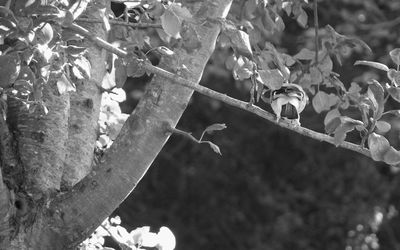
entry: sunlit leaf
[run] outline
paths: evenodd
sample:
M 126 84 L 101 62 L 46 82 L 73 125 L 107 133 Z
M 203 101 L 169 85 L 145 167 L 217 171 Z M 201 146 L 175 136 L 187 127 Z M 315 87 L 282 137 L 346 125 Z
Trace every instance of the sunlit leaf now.
M 57 82 L 57 87 L 60 94 L 63 94 L 70 91 L 74 91 L 76 90 L 75 85 L 64 75 L 66 74 L 61 74 L 61 75 Z
M 223 129 L 227 128 L 226 124 L 220 124 L 216 123 L 218 124 L 213 124 L 209 126 L 205 129 L 203 133 L 209 133 L 215 131 L 223 130 Z
M 272 90 L 276 90 L 281 88 L 285 80 L 280 70 L 276 69 L 271 69 L 273 70 L 259 70 L 258 72 L 259 78 L 257 78 L 257 80 L 261 80 L 262 84 Z
M 327 94 L 326 92 L 320 91 L 313 97 L 312 104 L 314 108 L 317 113 L 321 113 L 323 111 L 330 110 L 331 107 L 335 105 L 339 102 L 339 98 L 334 94 Z
M 387 76 L 395 85 L 396 86 L 400 85 L 400 71 L 395 70 L 393 69 L 389 69 L 388 73 L 387 71 Z
M 387 121 L 383 121 L 379 120 L 381 121 L 377 121 L 375 125 L 376 125 L 377 132 L 381 134 L 387 133 L 391 128 L 391 127 L 390 123 L 386 122 Z
M 325 130 L 327 134 L 332 134 L 337 128 L 341 123 L 341 121 L 340 117 L 337 117 L 333 118 L 328 122 L 327 123 L 325 126 Z
M 388 164 L 391 165 L 399 164 L 400 162 L 400 152 L 396 150 L 392 147 L 389 147 L 389 148 L 385 154 L 383 156 L 383 161 Z
M 331 120 L 337 117 L 340 117 L 341 115 L 338 109 L 333 109 L 331 110 L 327 113 L 325 117 L 324 122 L 325 127 L 329 124 Z
M 375 133 L 371 133 L 368 138 L 368 146 L 370 150 L 372 159 L 376 161 L 382 161 L 384 158 L 385 153 L 390 149 L 390 145 L 387 139 L 384 137 Z
M 162 16 L 160 17 L 161 21 L 161 24 L 165 32 L 172 37 L 176 38 L 180 37 L 180 34 L 179 34 L 181 27 L 182 22 L 174 12 L 167 8 L 164 12 Z
M 375 80 L 373 80 L 369 82 L 369 84 L 367 94 L 370 99 L 373 103 L 375 107 L 374 113 L 374 117 L 377 121 L 381 117 L 384 110 L 384 90 L 380 83 Z

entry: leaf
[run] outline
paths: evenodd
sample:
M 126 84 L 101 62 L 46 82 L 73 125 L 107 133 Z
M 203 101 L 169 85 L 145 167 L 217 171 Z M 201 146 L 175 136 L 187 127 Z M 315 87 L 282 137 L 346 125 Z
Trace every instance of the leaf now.
M 249 78 L 253 73 L 253 69 L 254 65 L 253 64 L 248 58 L 240 56 L 236 62 L 236 63 L 232 72 L 233 76 L 235 80 L 243 80 Z
M 170 9 L 180 20 L 184 20 L 189 21 L 193 19 L 192 15 L 189 10 L 185 7 L 183 7 L 179 4 L 175 3 L 173 3 L 170 5 Z
M 71 91 L 75 91 L 76 89 L 74 84 L 68 79 L 64 73 L 63 72 L 57 82 L 57 86 L 58 90 L 61 95 L 67 92 Z
M 383 121 L 379 120 L 381 121 L 377 121 L 375 125 L 376 125 L 377 132 L 380 134 L 383 134 L 388 132 L 391 128 L 391 127 L 390 123 L 386 122 L 387 121 Z
M 334 94 L 328 94 L 322 91 L 319 91 L 314 97 L 312 101 L 312 104 L 314 108 L 317 113 L 321 113 L 323 111 L 330 110 L 331 107 L 335 105 L 339 102 L 339 98 Z
M 296 20 L 298 24 L 304 28 L 306 28 L 307 27 L 308 17 L 306 12 L 301 8 L 300 13 L 297 18 Z
M 400 65 L 400 48 L 396 48 L 392 50 L 389 53 L 390 56 L 392 60 L 396 65 Z
M 356 65 L 363 65 L 375 68 L 381 70 L 385 71 L 389 71 L 389 68 L 384 64 L 376 62 L 370 61 L 366 61 L 358 60 L 353 64 Z
M 396 87 L 391 87 L 387 89 L 388 92 L 392 98 L 398 102 L 400 102 L 400 88 Z
M 253 54 L 252 51 L 250 43 L 249 35 L 245 32 L 241 30 L 227 26 L 225 30 L 224 29 L 224 34 L 229 37 L 231 43 L 231 47 L 235 50 L 234 51 L 241 55 L 251 58 Z
M 127 79 L 127 70 L 125 65 L 124 64 L 122 59 L 121 58 L 117 58 L 114 62 L 113 66 L 115 67 L 115 83 L 117 88 L 122 88 L 124 85 Z
M 372 159 L 376 161 L 382 161 L 384 158 L 385 153 L 390 149 L 390 145 L 387 139 L 384 137 L 375 133 L 371 133 L 368 138 L 368 146 L 370 150 Z
M 387 77 L 396 85 L 394 86 L 398 86 L 400 83 L 400 72 L 396 70 L 392 69 L 388 69 L 390 70 L 387 73 Z
M 204 141 L 207 142 L 214 152 L 220 155 L 222 155 L 222 154 L 219 147 L 215 144 L 209 141 Z
M 341 121 L 340 117 L 336 117 L 332 119 L 325 125 L 325 130 L 327 134 L 332 134 L 337 129 L 340 124 L 341 126 Z
M 71 63 L 74 65 L 78 68 L 81 74 L 87 79 L 89 79 L 91 76 L 91 65 L 89 61 L 89 60 L 82 56 L 77 58 Z
M 383 161 L 388 164 L 391 165 L 395 165 L 400 163 L 400 152 L 396 150 L 391 146 L 384 155 L 383 157 Z
M 281 88 L 284 82 L 284 78 L 280 70 L 276 69 L 271 69 L 273 70 L 259 70 L 257 80 L 267 87 L 272 90 L 276 90 Z
M 220 124 L 216 123 L 218 124 L 213 124 L 207 127 L 203 132 L 204 133 L 209 133 L 215 131 L 223 130 L 223 129 L 227 128 L 226 124 Z
M 304 48 L 300 50 L 301 51 L 297 53 L 297 54 L 293 56 L 295 59 L 304 60 L 311 60 L 315 58 L 315 52 L 310 50 L 306 48 Z
M 174 12 L 167 8 L 164 12 L 162 16 L 160 18 L 162 27 L 165 32 L 172 37 L 177 38 L 181 37 L 180 36 L 179 32 L 180 32 L 182 22 Z
M 116 87 L 116 88 L 113 89 L 110 93 L 110 98 L 115 101 L 120 103 L 126 100 L 126 95 L 125 91 L 121 88 Z
M 341 116 L 341 115 L 338 109 L 333 109 L 331 110 L 327 113 L 325 117 L 324 122 L 325 127 L 329 124 L 332 119 L 336 118 Z
M 335 146 L 339 146 L 344 141 L 346 137 L 348 132 L 352 131 L 355 127 L 355 125 L 350 123 L 342 123 L 341 125 L 337 127 L 334 133 L 334 142 Z
M 140 67 L 138 62 L 137 59 L 133 58 L 127 62 L 126 68 L 126 72 L 128 77 L 139 77 L 146 73 L 144 69 L 141 67 Z
M 369 84 L 367 94 L 373 103 L 375 107 L 374 114 L 374 119 L 377 120 L 382 116 L 384 109 L 384 90 L 380 83 L 375 80 L 373 80 L 369 82 Z

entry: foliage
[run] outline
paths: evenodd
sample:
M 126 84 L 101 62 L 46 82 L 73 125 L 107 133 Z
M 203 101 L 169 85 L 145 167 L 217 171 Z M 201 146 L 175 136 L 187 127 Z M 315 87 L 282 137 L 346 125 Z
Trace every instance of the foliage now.
M 138 250 L 146 248 L 155 248 L 159 250 L 174 250 L 176 243 L 175 236 L 168 227 L 161 227 L 158 233 L 150 232 L 150 227 L 146 226 L 145 227 L 137 228 L 129 233 L 125 228 L 121 226 L 121 220 L 118 216 L 111 218 L 107 218 L 95 231 L 90 237 L 80 244 L 79 249 L 82 250 L 92 250 L 96 249 L 103 250 L 111 250 L 114 248 L 107 247 L 103 247 L 105 241 L 104 237 L 110 237 L 118 244 L 121 249 L 129 249 Z

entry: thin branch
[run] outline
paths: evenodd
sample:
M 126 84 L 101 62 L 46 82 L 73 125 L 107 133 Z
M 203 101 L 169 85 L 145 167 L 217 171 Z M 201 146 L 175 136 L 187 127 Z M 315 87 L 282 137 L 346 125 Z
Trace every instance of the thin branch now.
M 314 20 L 315 38 L 315 63 L 316 67 L 318 66 L 318 62 L 319 46 L 319 33 L 318 35 L 319 30 L 318 13 L 318 0 L 314 0 L 313 4 L 314 14 Z M 318 82 L 317 89 L 319 93 L 320 87 L 320 82 Z
M 162 28 L 161 24 L 143 23 L 132 23 L 123 21 L 109 20 L 109 23 L 113 25 L 126 26 L 130 27 L 143 29 L 150 28 Z M 76 20 L 80 22 L 95 23 L 100 23 L 104 22 L 102 20 L 86 18 L 79 18 Z
M 389 21 L 373 24 L 360 24 L 359 27 L 364 30 L 373 30 L 377 29 L 390 28 L 392 27 L 400 24 L 400 17 L 398 17 L 394 19 Z
M 278 122 L 274 115 L 254 105 L 250 105 L 246 102 L 241 101 L 194 83 L 177 75 L 155 66 L 148 62 L 138 59 L 139 64 L 138 65 L 150 73 L 153 73 L 169 80 L 177 84 L 193 89 L 193 90 L 209 97 L 254 114 L 271 122 L 281 127 L 291 130 L 295 132 L 319 141 L 323 141 L 335 145 L 334 138 L 328 135 L 324 134 L 299 126 L 295 126 L 283 121 Z M 109 43 L 93 35 L 85 29 L 73 23 L 69 28 L 93 41 L 97 45 L 121 57 L 125 57 L 129 54 L 125 51 L 115 47 Z M 352 143 L 344 141 L 338 146 L 340 147 L 357 152 L 366 156 L 371 157 L 369 150 Z
M 274 115 L 264 110 L 259 107 L 254 105 L 250 105 L 246 102 L 241 101 L 207 88 L 200 85 L 196 85 L 192 82 L 182 78 L 172 73 L 152 65 L 150 63 L 146 63 L 142 66 L 147 71 L 168 79 L 172 81 L 177 84 L 188 87 L 194 90 L 199 93 L 227 104 L 249 112 L 254 114 L 271 122 L 279 126 L 293 131 L 316 140 L 326 142 L 335 145 L 334 138 L 328 135 L 316 132 L 312 130 L 299 126 L 295 126 L 289 123 L 282 121 L 277 121 Z M 346 141 L 338 146 L 340 147 L 354 151 L 369 157 L 371 157 L 369 150 L 358 145 Z

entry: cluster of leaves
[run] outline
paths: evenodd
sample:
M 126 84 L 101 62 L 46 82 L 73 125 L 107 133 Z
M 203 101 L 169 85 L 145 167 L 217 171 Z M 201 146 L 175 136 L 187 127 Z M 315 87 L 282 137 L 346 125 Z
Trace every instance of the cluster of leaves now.
M 112 218 L 107 218 L 95 231 L 91 236 L 79 245 L 79 250 L 92 250 L 97 249 L 108 250 L 112 250 L 115 248 L 108 247 L 104 247 L 105 240 L 104 237 L 110 237 L 118 244 L 121 249 L 131 250 L 138 250 L 146 248 L 154 248 L 160 250 L 171 250 L 175 249 L 176 241 L 175 236 L 169 228 L 162 226 L 158 233 L 150 232 L 150 227 L 146 226 L 138 228 L 129 232 L 121 225 L 121 218 L 117 216 Z
M 246 1 L 241 11 L 241 20 L 223 22 L 223 32 L 219 39 L 222 46 L 230 46 L 234 52 L 225 62 L 227 69 L 232 70 L 235 80 L 243 80 L 250 79 L 252 84 L 251 93 L 251 102 L 258 101 L 260 98 L 269 103 L 269 98 L 263 98 L 267 91 L 279 89 L 286 82 L 296 83 L 304 88 L 309 94 L 313 95 L 312 106 L 317 113 L 328 111 L 324 118 L 325 132 L 334 136 L 334 141 L 337 146 L 344 142 L 348 133 L 354 130 L 360 131 L 361 139 L 361 146 L 364 147 L 367 140 L 374 160 L 383 161 L 391 165 L 400 164 L 400 152 L 394 149 L 382 135 L 391 129 L 391 125 L 381 117 L 389 114 L 396 115 L 400 112 L 393 110 L 384 113 L 385 102 L 390 95 L 395 100 L 400 101 L 400 92 L 398 86 L 399 76 L 398 69 L 390 69 L 385 65 L 374 62 L 360 61 L 355 63 L 371 66 L 386 71 L 390 82 L 384 85 L 373 79 L 366 83 L 360 84 L 353 82 L 348 89 L 340 80 L 338 74 L 333 71 L 334 60 L 340 66 L 343 60 L 349 56 L 353 50 L 371 52 L 369 46 L 361 40 L 340 34 L 329 25 L 319 31 L 318 44 L 322 45 L 318 52 L 305 48 L 292 56 L 278 51 L 272 43 L 268 42 L 261 43 L 249 32 L 262 31 L 262 27 L 271 33 L 283 31 L 284 27 L 280 13 L 285 12 L 288 16 L 292 15 L 301 26 L 305 27 L 307 23 L 307 15 L 301 7 L 306 2 L 298 1 L 276 1 L 272 3 L 261 1 Z M 395 49 L 389 53 L 393 62 L 399 65 L 399 50 Z
M 78 44 L 83 38 L 70 31 L 62 28 L 71 25 L 73 20 L 73 15 L 68 9 L 68 2 L 62 1 L 48 1 L 48 5 L 41 5 L 39 1 L 29 1 L 19 6 L 14 6 L 14 12 L 9 8 L 0 6 L 0 87 L 5 94 L 23 102 L 30 112 L 40 111 L 39 115 L 47 113 L 47 109 L 42 100 L 42 91 L 44 86 L 49 80 L 57 79 L 57 87 L 60 94 L 76 89 L 73 81 L 90 77 L 90 64 L 84 56 L 85 48 L 73 44 Z

